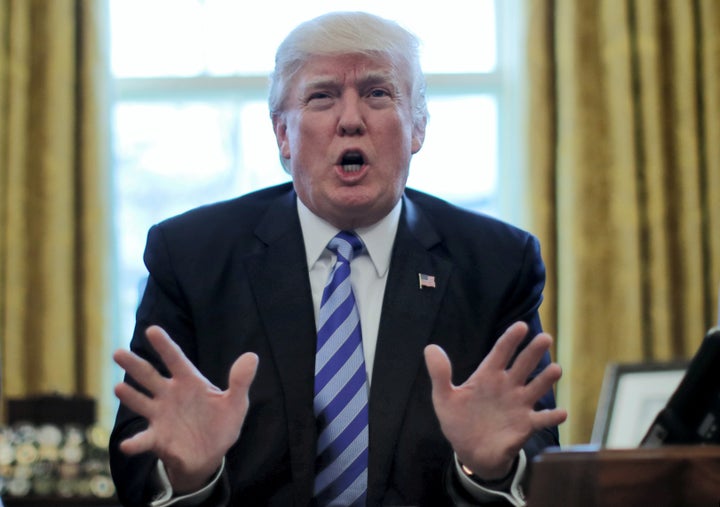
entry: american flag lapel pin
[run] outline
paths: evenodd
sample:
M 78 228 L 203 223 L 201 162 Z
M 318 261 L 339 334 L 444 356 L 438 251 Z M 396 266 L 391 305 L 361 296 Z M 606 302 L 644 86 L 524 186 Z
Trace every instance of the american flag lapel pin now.
M 418 273 L 419 281 L 419 289 L 428 288 L 436 288 L 435 276 L 422 273 Z

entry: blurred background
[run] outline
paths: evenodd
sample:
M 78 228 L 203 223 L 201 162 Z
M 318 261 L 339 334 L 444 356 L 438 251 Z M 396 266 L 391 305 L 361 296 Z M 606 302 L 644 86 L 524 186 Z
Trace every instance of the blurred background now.
M 549 275 L 542 310 L 544 327 L 556 338 L 554 355 L 565 371 L 556 394 L 571 415 L 561 429 L 563 444 L 586 443 L 590 437 L 607 364 L 685 360 L 695 352 L 706 330 L 717 321 L 720 265 L 720 195 L 720 3 L 712 0 L 446 0 L 441 3 L 419 0 L 411 4 L 364 0 L 246 2 L 227 0 L 0 0 L 0 369 L 2 373 L 3 420 L 7 419 L 5 400 L 50 393 L 88 397 L 96 402 L 96 423 L 109 428 L 117 404 L 111 391 L 121 374 L 111 361 L 112 350 L 129 345 L 137 302 L 146 274 L 141 260 L 147 229 L 155 222 L 195 206 L 235 196 L 289 179 L 279 164 L 266 104 L 267 78 L 278 42 L 298 23 L 328 10 L 366 10 L 398 21 L 422 39 L 423 66 L 427 74 L 430 117 L 425 146 L 413 161 L 409 185 L 526 228 L 540 238 Z

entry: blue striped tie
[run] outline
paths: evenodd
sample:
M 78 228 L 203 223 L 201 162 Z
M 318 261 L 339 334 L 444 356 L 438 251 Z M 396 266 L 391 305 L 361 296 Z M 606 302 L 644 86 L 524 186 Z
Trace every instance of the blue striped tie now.
M 327 248 L 337 254 L 337 259 L 324 290 L 319 311 L 315 379 L 314 413 L 318 422 L 318 437 L 314 496 L 318 506 L 360 506 L 365 504 L 367 483 L 368 441 L 368 386 L 362 344 L 359 316 L 350 281 L 350 263 L 355 255 L 363 251 L 363 243 L 354 233 L 341 231 L 329 243 Z

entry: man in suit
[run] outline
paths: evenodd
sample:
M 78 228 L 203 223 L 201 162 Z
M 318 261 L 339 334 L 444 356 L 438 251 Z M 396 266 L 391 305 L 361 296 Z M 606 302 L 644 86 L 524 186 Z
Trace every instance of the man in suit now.
M 416 38 L 394 23 L 363 13 L 333 13 L 309 21 L 294 29 L 278 50 L 270 95 L 271 116 L 282 161 L 293 182 L 195 210 L 152 227 L 144 256 L 150 277 L 138 311 L 131 351 L 119 350 L 113 357 L 128 375 L 115 391 L 121 403 L 111 441 L 111 464 L 120 499 L 126 505 L 441 505 L 501 502 L 522 505 L 521 481 L 529 458 L 558 441 L 556 426 L 566 418 L 565 411 L 555 408 L 552 386 L 560 378 L 560 368 L 549 359 L 550 337 L 541 332 L 538 312 L 545 278 L 537 241 L 528 233 L 405 187 L 411 158 L 423 145 L 427 115 Z M 318 477 L 327 473 L 318 449 L 325 430 L 315 413 L 320 395 L 315 390 L 319 315 L 325 302 L 322 289 L 342 254 L 326 247 L 339 230 L 358 238 L 358 252 L 347 264 L 360 324 L 363 389 L 367 419 L 357 439 L 360 472 L 334 502 Z

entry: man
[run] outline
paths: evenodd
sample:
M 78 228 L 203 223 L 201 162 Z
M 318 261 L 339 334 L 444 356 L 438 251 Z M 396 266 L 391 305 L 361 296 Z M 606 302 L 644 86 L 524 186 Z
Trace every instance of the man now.
M 423 145 L 427 115 L 416 38 L 394 23 L 363 13 L 333 13 L 296 27 L 278 49 L 270 96 L 271 117 L 283 163 L 293 182 L 187 213 L 151 228 L 145 255 L 150 277 L 138 313 L 131 351 L 117 351 L 114 358 L 129 376 L 115 389 L 121 403 L 111 443 L 111 463 L 120 498 L 127 505 L 345 505 L 443 505 L 499 501 L 523 504 L 519 485 L 528 459 L 545 446 L 557 444 L 557 428 L 567 414 L 554 406 L 553 388 L 561 369 L 549 360 L 550 337 L 541 332 L 538 312 L 545 278 L 537 241 L 529 234 L 490 218 L 470 213 L 405 187 L 411 158 Z M 335 328 L 334 314 L 344 313 Z

